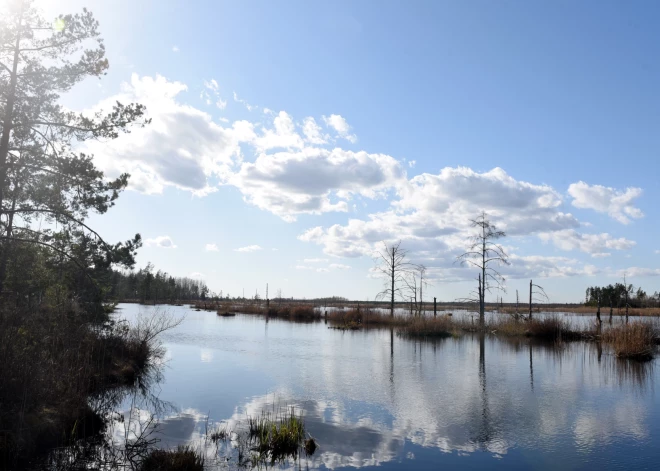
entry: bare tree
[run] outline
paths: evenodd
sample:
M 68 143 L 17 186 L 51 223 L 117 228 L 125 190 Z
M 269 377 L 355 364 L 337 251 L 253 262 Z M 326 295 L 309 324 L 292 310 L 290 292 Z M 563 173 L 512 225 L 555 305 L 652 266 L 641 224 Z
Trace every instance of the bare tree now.
M 414 306 L 416 312 L 419 313 L 418 299 L 421 295 L 421 280 L 418 280 L 418 276 L 416 270 L 410 270 L 403 278 L 403 282 L 405 286 L 408 296 L 411 302 L 411 315 L 412 313 L 412 306 Z
M 470 244 L 466 252 L 457 257 L 457 261 L 464 265 L 472 266 L 480 270 L 480 287 L 478 292 L 479 306 L 479 321 L 482 326 L 485 321 L 485 293 L 497 289 L 504 290 L 505 279 L 499 271 L 495 269 L 492 265 L 509 265 L 508 256 L 501 245 L 497 244 L 496 240 L 506 236 L 505 232 L 497 230 L 495 226 L 487 217 L 487 213 L 483 212 L 475 219 L 471 220 L 471 226 L 478 229 L 477 233 L 469 239 Z
M 540 285 L 534 284 L 532 280 L 530 280 L 529 303 L 529 320 L 533 319 L 532 318 L 532 305 L 534 301 L 538 302 L 549 301 L 549 298 L 544 290 Z
M 401 241 L 389 245 L 383 241 L 383 248 L 376 251 L 374 258 L 376 272 L 381 274 L 385 279 L 385 285 L 383 290 L 377 295 L 376 299 L 390 299 L 390 306 L 391 316 L 394 316 L 394 304 L 396 296 L 402 298 L 402 293 L 400 285 L 405 282 L 405 277 L 412 269 L 413 265 L 407 261 L 407 251 L 401 247 Z

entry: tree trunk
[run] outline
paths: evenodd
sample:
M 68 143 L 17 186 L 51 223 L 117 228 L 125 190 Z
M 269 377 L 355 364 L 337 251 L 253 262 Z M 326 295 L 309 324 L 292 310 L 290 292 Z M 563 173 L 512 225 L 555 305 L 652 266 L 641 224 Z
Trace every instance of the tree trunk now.
M 529 320 L 532 320 L 532 310 L 533 292 L 533 284 L 531 279 L 530 281 L 529 301 Z
M 391 312 L 391 316 L 393 319 L 394 315 L 394 310 L 395 288 L 395 255 L 394 248 L 392 248 L 392 253 L 391 258 L 392 256 L 391 275 L 391 304 L 390 308 Z
M 15 104 L 18 69 L 21 35 L 20 31 L 21 27 L 23 10 L 24 6 L 22 4 L 17 27 L 17 36 L 15 45 L 12 69 L 9 89 L 7 91 L 7 98 L 5 112 L 2 125 L 2 136 L 0 140 L 0 219 L 4 208 L 4 190 L 7 173 L 8 164 L 7 160 L 9 149 L 9 141 L 12 125 L 14 104 Z M 2 258 L 4 261 L 5 270 L 0 275 L 0 296 L 3 292 L 6 270 L 6 261 L 9 254 L 8 249 L 9 241 L 7 240 L 2 249 Z M 9 236 L 10 228 L 6 236 Z
M 434 317 L 438 316 L 437 315 L 437 304 L 436 297 L 434 297 Z

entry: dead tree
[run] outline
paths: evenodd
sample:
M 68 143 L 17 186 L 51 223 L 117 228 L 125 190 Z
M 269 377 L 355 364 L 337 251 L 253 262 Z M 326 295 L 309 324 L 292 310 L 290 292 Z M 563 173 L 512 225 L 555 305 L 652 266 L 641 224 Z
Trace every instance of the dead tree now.
M 377 295 L 376 299 L 390 299 L 390 306 L 391 316 L 394 317 L 394 304 L 397 297 L 402 298 L 402 291 L 400 285 L 404 283 L 406 274 L 412 270 L 413 265 L 407 261 L 407 251 L 401 247 L 401 241 L 396 243 L 389 245 L 383 241 L 383 248 L 377 251 L 374 257 L 375 267 L 375 271 L 383 276 L 385 284 L 384 289 Z
M 505 232 L 497 230 L 495 226 L 487 217 L 486 213 L 482 212 L 476 219 L 471 220 L 471 226 L 477 229 L 477 233 L 469 239 L 470 244 L 466 252 L 456 258 L 463 265 L 475 267 L 480 270 L 479 305 L 479 320 L 482 327 L 485 322 L 485 293 L 490 292 L 494 289 L 505 291 L 504 285 L 505 279 L 501 273 L 492 266 L 495 265 L 509 265 L 508 256 L 501 245 L 497 244 L 496 240 L 506 236 Z
M 549 298 L 544 290 L 540 285 L 534 284 L 532 280 L 530 280 L 529 303 L 529 316 L 528 320 L 532 320 L 532 314 L 533 302 L 536 301 L 536 302 L 549 301 Z

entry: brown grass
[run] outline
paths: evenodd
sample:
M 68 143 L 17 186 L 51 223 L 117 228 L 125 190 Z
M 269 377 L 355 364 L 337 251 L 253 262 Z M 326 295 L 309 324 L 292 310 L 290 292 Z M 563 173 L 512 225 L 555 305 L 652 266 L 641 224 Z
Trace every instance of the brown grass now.
M 487 330 L 493 331 L 497 334 L 512 336 L 523 336 L 549 340 L 574 340 L 582 338 L 587 334 L 574 330 L 568 321 L 557 317 L 544 317 L 542 318 L 534 318 L 530 321 L 517 321 L 513 319 L 508 319 L 498 320 L 487 325 Z
M 576 305 L 561 307 L 563 306 L 555 307 L 557 306 L 550 307 L 542 305 L 533 305 L 533 313 L 542 312 L 565 312 L 569 313 L 591 315 L 595 316 L 597 311 L 597 306 L 592 306 Z M 660 307 L 634 308 L 629 308 L 629 316 L 660 316 Z M 497 309 L 500 313 L 516 314 L 516 308 L 509 306 Z M 625 307 L 618 308 L 613 307 L 613 316 L 625 316 Z M 608 317 L 610 308 L 607 306 L 601 306 L 601 317 Z M 528 306 L 521 305 L 518 311 L 522 315 L 527 316 L 529 312 Z
M 355 308 L 346 310 L 338 310 L 328 313 L 328 320 L 336 327 L 342 328 L 343 327 L 357 328 L 366 327 L 400 327 L 405 325 L 410 322 L 410 318 L 402 316 L 391 316 L 369 308 Z
M 654 327 L 644 322 L 635 322 L 633 323 L 613 327 L 606 330 L 602 336 L 602 340 L 611 345 L 617 357 L 633 359 L 644 361 L 652 359 L 654 355 L 656 338 L 656 333 Z
M 74 302 L 60 309 L 44 308 L 32 311 L 14 310 L 7 307 L 0 309 L 0 468 L 5 464 L 16 469 L 20 469 L 22 460 L 37 456 L 51 448 L 66 445 L 77 439 L 93 435 L 102 429 L 102 420 L 89 407 L 88 397 L 101 394 L 117 387 L 133 385 L 145 370 L 157 348 L 152 337 L 154 324 L 145 323 L 135 330 L 123 324 L 107 323 L 103 326 L 89 322 L 87 315 Z
M 140 471 L 204 471 L 204 459 L 202 455 L 188 446 L 180 446 L 172 450 L 153 450 L 142 462 L 139 468 Z
M 459 330 L 458 324 L 452 321 L 451 317 L 444 316 L 438 317 L 420 317 L 411 319 L 407 324 L 402 327 L 399 331 L 402 335 L 417 338 L 443 338 L 450 337 L 457 334 Z

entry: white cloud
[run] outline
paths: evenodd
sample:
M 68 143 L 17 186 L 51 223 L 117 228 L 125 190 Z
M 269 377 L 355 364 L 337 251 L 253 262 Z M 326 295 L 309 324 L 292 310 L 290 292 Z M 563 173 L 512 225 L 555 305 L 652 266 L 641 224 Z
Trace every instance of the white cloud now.
M 205 250 L 208 251 L 216 251 L 214 252 L 220 251 L 215 243 L 210 243 L 205 245 Z
M 163 77 L 143 77 L 133 74 L 130 83 L 122 84 L 122 92 L 103 101 L 93 110 L 110 108 L 116 102 L 139 102 L 147 107 L 147 117 L 152 118 L 152 123 L 141 129 L 134 128 L 130 134 L 124 134 L 111 141 L 87 141 L 82 150 L 95 156 L 95 161 L 108 177 L 115 177 L 124 172 L 131 173 L 129 188 L 150 194 L 162 192 L 167 185 L 202 195 L 214 192 L 217 182 L 229 174 L 241 158 L 240 144 L 254 139 L 255 135 L 252 124 L 242 121 L 233 122 L 232 127 L 223 128 L 214 122 L 209 114 L 179 102 L 177 97 L 188 89 L 181 82 L 171 82 Z
M 169 236 L 159 236 L 154 238 L 149 238 L 145 240 L 145 245 L 148 247 L 152 246 L 155 247 L 166 248 L 173 249 L 177 247 Z
M 328 117 L 324 116 L 322 117 L 326 125 L 336 131 L 338 136 L 347 140 L 352 143 L 357 143 L 357 136 L 354 134 L 350 134 L 351 127 L 350 127 L 345 119 L 341 115 L 333 114 Z
M 354 195 L 358 194 L 371 199 L 384 195 L 384 191 L 396 185 L 404 179 L 405 172 L 398 161 L 387 155 L 347 151 L 337 148 L 330 150 L 318 148 L 306 148 L 299 151 L 281 152 L 274 154 L 261 154 L 254 163 L 244 163 L 239 172 L 232 176 L 230 183 L 240 189 L 246 201 L 279 216 L 288 221 L 294 221 L 297 214 L 319 214 L 332 211 L 346 212 L 349 208 L 347 202 Z
M 637 267 L 631 267 L 617 271 L 617 277 L 623 278 L 624 274 L 627 278 L 634 277 L 647 277 L 660 276 L 660 269 L 647 268 Z
M 336 263 L 334 263 L 329 265 L 329 267 L 333 269 L 344 270 L 345 270 L 352 268 L 348 265 Z
M 305 141 L 311 144 L 323 144 L 327 143 L 328 136 L 322 134 L 322 128 L 318 125 L 313 117 L 308 117 L 303 120 L 303 133 L 305 136 Z
M 416 164 L 416 160 L 410 160 L 409 162 L 408 160 L 408 165 L 410 168 L 414 168 Z
M 328 259 L 324 258 L 307 258 L 303 260 L 303 263 L 319 263 L 328 262 Z
M 180 51 L 179 47 L 175 45 L 175 46 L 172 47 L 172 51 L 176 53 Z
M 631 218 L 642 218 L 644 215 L 640 209 L 634 206 L 634 200 L 642 195 L 642 189 L 633 187 L 628 188 L 624 191 L 617 190 L 613 188 L 599 185 L 590 185 L 581 181 L 580 182 L 569 185 L 568 193 L 573 199 L 572 203 L 574 207 L 585 209 L 591 209 L 601 213 L 605 213 L 622 224 L 628 224 Z
M 539 234 L 542 241 L 552 241 L 555 246 L 565 251 L 578 250 L 591 255 L 593 257 L 602 257 L 610 255 L 606 250 L 628 250 L 635 246 L 636 242 L 623 238 L 613 238 L 609 233 L 593 234 L 581 234 L 574 230 L 571 229 Z
M 248 104 L 244 99 L 240 99 L 235 91 L 233 93 L 233 97 L 234 101 L 240 103 L 244 105 L 248 111 L 253 111 L 251 110 L 256 109 L 259 107 L 252 105 Z
M 263 250 L 261 249 L 263 248 L 258 245 L 251 245 L 243 247 L 235 249 L 233 251 L 246 253 L 258 251 Z
M 289 114 L 284 111 L 280 111 L 273 121 L 274 129 L 262 128 L 262 135 L 255 140 L 255 144 L 258 150 L 263 151 L 275 148 L 280 148 L 287 149 L 304 147 L 303 139 L 296 131 L 296 127 L 292 118 Z
M 330 271 L 326 268 L 318 268 L 317 267 L 316 272 L 322 273 L 326 273 Z

